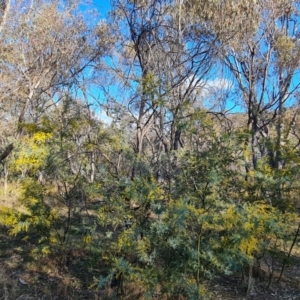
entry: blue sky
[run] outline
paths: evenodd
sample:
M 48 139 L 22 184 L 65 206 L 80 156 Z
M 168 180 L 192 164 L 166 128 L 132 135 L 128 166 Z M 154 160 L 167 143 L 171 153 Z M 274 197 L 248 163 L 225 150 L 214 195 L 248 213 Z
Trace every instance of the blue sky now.
M 110 0 L 92 0 L 93 5 L 100 13 L 105 15 L 109 10 L 110 8 Z
M 231 75 L 228 77 L 223 74 L 212 74 L 208 80 L 206 87 L 206 91 L 203 95 L 206 99 L 208 105 L 210 98 L 205 96 L 210 92 L 212 92 L 212 96 L 217 95 L 223 92 L 227 92 L 231 90 L 234 86 L 234 81 Z M 90 5 L 88 5 L 90 9 L 94 9 L 98 11 L 100 15 L 100 18 L 105 18 L 107 14 L 110 9 L 110 0 L 84 0 Z M 243 107 L 239 106 L 234 107 L 234 102 L 235 97 L 239 97 L 239 95 L 232 94 L 231 100 L 227 98 L 228 102 L 227 101 L 226 109 L 234 108 L 231 113 L 243 111 Z M 105 97 L 100 90 L 95 88 L 93 94 L 95 91 L 95 97 L 99 96 L 100 98 L 104 99 Z M 293 78 L 293 84 L 299 84 L 299 75 Z M 103 119 L 107 118 L 105 112 L 101 110 L 100 115 Z M 95 110 L 99 112 L 98 107 L 95 107 Z M 223 84 L 219 85 L 222 80 Z
M 84 3 L 86 1 L 87 5 L 83 5 L 82 8 L 83 11 L 87 9 L 94 9 L 100 14 L 100 18 L 105 18 L 111 7 L 110 2 L 110 0 L 87 0 L 83 0 Z M 104 103 L 106 98 L 104 94 L 102 93 L 101 89 L 95 87 L 90 91 L 93 95 L 90 100 L 95 103 L 94 108 L 94 110 L 98 115 L 104 122 L 109 123 L 111 122 L 111 118 L 108 117 L 103 109 L 99 107 L 99 102 L 97 103 L 92 100 L 93 97 L 97 98 L 98 100 L 99 101 Z M 215 78 L 215 76 L 212 77 L 214 78 L 210 78 L 207 83 L 207 87 L 203 92 L 203 97 L 210 90 L 211 92 L 213 88 L 215 88 L 215 92 L 220 92 L 223 90 L 225 91 L 228 87 L 224 89 L 224 86 L 223 89 L 221 87 L 218 83 L 223 80 L 223 81 L 226 79 L 220 78 Z M 231 108 L 234 106 L 230 102 L 227 108 Z M 113 86 L 110 90 L 114 90 Z M 229 86 L 229 83 L 224 84 Z M 208 104 L 209 99 L 206 103 Z

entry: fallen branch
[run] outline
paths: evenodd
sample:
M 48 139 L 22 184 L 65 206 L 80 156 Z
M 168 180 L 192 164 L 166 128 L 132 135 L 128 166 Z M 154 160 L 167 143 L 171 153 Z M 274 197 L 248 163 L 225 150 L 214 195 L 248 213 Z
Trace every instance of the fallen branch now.
M 4 151 L 0 156 L 0 161 L 4 160 L 12 151 L 14 147 L 13 144 L 9 144 L 11 145 L 8 145 Z

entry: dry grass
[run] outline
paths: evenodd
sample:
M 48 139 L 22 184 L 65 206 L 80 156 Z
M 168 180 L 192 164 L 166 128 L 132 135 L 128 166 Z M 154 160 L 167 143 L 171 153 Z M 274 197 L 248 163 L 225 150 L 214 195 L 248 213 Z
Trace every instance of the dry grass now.
M 3 182 L 4 181 L 0 182 L 0 206 L 15 207 L 18 203 L 18 199 L 20 195 L 20 185 L 17 183 L 8 183 L 6 189 L 5 186 Z

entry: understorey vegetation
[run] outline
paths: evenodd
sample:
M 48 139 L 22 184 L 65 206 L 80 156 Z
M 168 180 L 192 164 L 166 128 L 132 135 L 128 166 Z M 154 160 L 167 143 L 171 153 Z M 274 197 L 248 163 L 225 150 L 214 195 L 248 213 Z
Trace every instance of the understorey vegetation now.
M 112 0 L 107 10 L 98 3 L 57 0 L 20 1 L 2 0 L 0 6 L 0 299 L 223 299 L 276 299 L 298 299 L 300 291 L 300 240 L 300 150 L 299 89 L 300 81 L 299 2 L 294 0 L 235 1 L 129 0 Z

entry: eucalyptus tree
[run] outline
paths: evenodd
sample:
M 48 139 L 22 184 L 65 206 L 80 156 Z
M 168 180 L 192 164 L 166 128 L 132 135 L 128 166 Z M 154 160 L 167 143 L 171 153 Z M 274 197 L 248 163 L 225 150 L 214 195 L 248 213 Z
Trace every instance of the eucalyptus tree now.
M 204 23 L 195 23 L 193 16 L 184 7 L 181 1 L 159 1 L 155 0 L 143 1 L 128 1 L 118 0 L 112 2 L 112 7 L 110 23 L 115 33 L 115 48 L 113 52 L 114 57 L 107 62 L 107 68 L 114 79 L 116 87 L 110 95 L 107 105 L 108 109 L 125 113 L 135 132 L 135 137 L 132 143 L 135 152 L 138 158 L 147 153 L 152 157 L 151 162 L 157 165 L 156 169 L 159 174 L 159 162 L 163 153 L 169 154 L 171 150 L 176 150 L 183 146 L 181 120 L 187 118 L 189 114 L 186 108 L 192 106 L 195 99 L 193 92 L 198 89 L 209 74 L 216 49 L 214 44 L 215 38 L 207 29 Z M 116 93 L 119 87 L 122 94 Z
M 239 1 L 233 2 L 215 1 L 214 31 L 226 45 L 220 52 L 220 58 L 235 80 L 235 85 L 240 94 L 240 100 L 241 110 L 247 114 L 247 125 L 250 133 L 249 144 L 251 151 L 251 158 L 248 163 L 248 168 L 257 169 L 259 159 L 268 155 L 271 167 L 282 168 L 284 164 L 282 153 L 282 148 L 294 132 L 297 116 L 297 110 L 288 109 L 297 106 L 297 96 L 299 89 L 299 69 L 300 65 L 299 56 L 300 47 L 299 38 L 299 1 L 285 0 L 276 1 Z M 266 142 L 272 135 L 275 139 L 272 147 L 266 147 Z M 285 114 L 292 115 L 288 124 Z M 297 146 L 297 139 L 293 146 Z M 283 123 L 287 124 L 285 128 Z
M 244 168 L 241 173 L 244 178 L 241 182 L 239 194 L 244 195 L 243 203 L 262 201 L 278 208 L 283 212 L 294 210 L 295 205 L 298 201 L 296 195 L 300 189 L 297 183 L 297 165 L 299 148 L 298 127 L 298 96 L 300 84 L 299 77 L 299 69 L 300 65 L 299 56 L 300 47 L 299 38 L 299 2 L 290 0 L 279 0 L 277 1 L 215 1 L 195 3 L 197 13 L 199 17 L 206 16 L 208 20 L 208 25 L 223 45 L 218 54 L 222 65 L 234 80 L 234 86 L 238 96 L 231 100 L 240 103 L 240 112 L 246 115 L 244 127 L 240 135 L 241 141 L 243 145 L 244 163 L 234 168 Z M 251 293 L 252 287 L 252 271 L 254 260 L 250 262 L 249 285 L 248 292 Z M 207 14 L 206 10 L 213 7 L 213 13 Z
M 2 110 L 10 117 L 12 122 L 17 121 L 16 133 L 21 134 L 22 123 L 27 122 L 37 123 L 43 114 L 60 99 L 61 95 L 67 90 L 74 93 L 76 87 L 82 87 L 86 80 L 86 71 L 104 52 L 104 43 L 99 42 L 99 34 L 100 25 L 88 23 L 78 8 L 79 3 L 59 1 L 18 1 L 12 2 L 8 1 L 4 12 L 6 20 L 5 26 L 1 29 L 0 41 L 1 61 L 0 59 L 1 71 L 0 96 Z M 98 34 L 98 39 L 96 35 L 96 30 Z
M 0 33 L 5 25 L 10 8 L 11 1 L 9 0 L 1 0 L 0 5 L 0 18 L 1 16 L 0 25 Z

